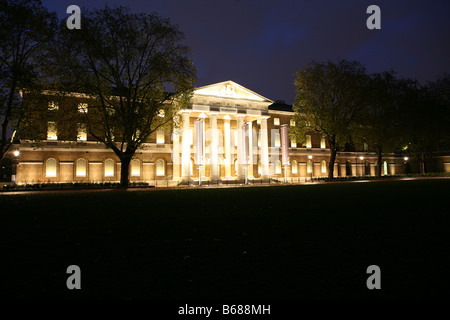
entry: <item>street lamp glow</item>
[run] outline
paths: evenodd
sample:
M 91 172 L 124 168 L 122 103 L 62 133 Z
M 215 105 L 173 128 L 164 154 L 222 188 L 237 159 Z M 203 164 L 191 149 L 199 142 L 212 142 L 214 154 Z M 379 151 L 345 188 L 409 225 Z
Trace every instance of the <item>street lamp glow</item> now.
M 21 153 L 17 150 L 16 149 L 13 153 L 15 157 L 18 157 L 20 154 Z
M 360 160 L 364 160 L 364 157 L 362 156 L 359 157 Z
M 308 159 L 312 159 L 312 155 L 310 155 L 309 154 Z
M 409 158 L 408 157 L 404 157 L 404 159 L 406 162 Z

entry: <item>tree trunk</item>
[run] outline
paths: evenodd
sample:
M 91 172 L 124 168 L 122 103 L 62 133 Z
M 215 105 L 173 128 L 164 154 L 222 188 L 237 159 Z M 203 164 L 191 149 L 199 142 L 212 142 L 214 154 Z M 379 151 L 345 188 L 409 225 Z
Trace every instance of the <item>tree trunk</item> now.
M 121 170 L 120 185 L 123 187 L 128 187 L 129 185 L 129 172 L 130 164 L 132 156 L 126 155 L 128 154 L 123 154 L 123 156 L 121 158 Z
M 333 179 L 334 175 L 334 168 L 337 151 L 335 146 L 331 146 L 330 144 L 330 152 L 331 152 L 330 156 L 330 160 L 328 166 L 329 166 L 328 175 L 328 179 Z

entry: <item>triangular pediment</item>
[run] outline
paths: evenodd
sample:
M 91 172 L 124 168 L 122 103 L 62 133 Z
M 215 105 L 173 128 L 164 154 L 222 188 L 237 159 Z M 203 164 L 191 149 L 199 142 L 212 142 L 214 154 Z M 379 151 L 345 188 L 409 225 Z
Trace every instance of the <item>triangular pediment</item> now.
M 218 83 L 209 85 L 197 88 L 194 92 L 194 95 L 211 96 L 226 98 L 243 99 L 264 102 L 269 102 L 273 103 L 273 101 L 262 96 L 236 83 L 232 81 L 225 81 Z

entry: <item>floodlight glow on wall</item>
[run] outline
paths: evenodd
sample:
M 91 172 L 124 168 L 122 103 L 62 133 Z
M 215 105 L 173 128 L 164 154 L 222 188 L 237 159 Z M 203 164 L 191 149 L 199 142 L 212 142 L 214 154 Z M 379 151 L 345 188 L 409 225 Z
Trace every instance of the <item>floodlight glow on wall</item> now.
M 287 183 L 287 168 L 289 165 L 289 139 L 288 128 L 287 124 L 285 124 L 280 127 L 281 132 L 281 137 L 282 157 L 282 165 L 285 169 L 285 183 Z
M 281 128 L 281 136 L 282 156 L 282 166 L 289 166 L 289 139 L 288 126 L 286 125 L 282 125 Z

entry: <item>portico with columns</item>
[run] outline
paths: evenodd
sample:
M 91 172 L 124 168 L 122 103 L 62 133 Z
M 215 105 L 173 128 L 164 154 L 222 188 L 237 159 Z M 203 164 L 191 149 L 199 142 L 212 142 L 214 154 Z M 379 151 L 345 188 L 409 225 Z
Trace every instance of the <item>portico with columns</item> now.
M 270 118 L 268 107 L 274 102 L 232 81 L 226 81 L 220 83 L 198 88 L 194 93 L 191 105 L 180 112 L 182 122 L 179 129 L 175 130 L 173 137 L 173 164 L 174 180 L 188 181 L 189 180 L 198 179 L 198 165 L 195 161 L 196 143 L 195 120 L 201 119 L 205 122 L 204 143 L 204 164 L 202 170 L 202 180 L 214 180 L 245 179 L 245 167 L 247 166 L 247 178 L 266 178 L 269 174 L 269 144 L 267 124 L 267 119 Z M 248 144 L 246 144 L 243 128 L 245 122 L 248 126 Z M 244 159 L 245 154 L 248 158 Z

